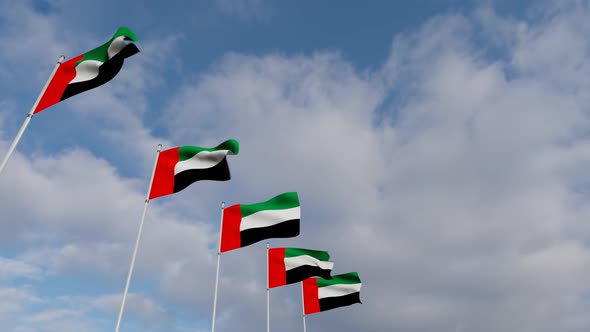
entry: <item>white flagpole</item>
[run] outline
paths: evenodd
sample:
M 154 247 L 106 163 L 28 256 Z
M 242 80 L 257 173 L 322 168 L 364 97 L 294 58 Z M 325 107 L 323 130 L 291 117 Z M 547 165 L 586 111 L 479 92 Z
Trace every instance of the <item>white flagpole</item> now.
M 122 318 L 129 287 L 137 253 L 142 231 L 143 226 L 149 201 L 149 197 L 157 164 L 159 156 L 162 146 L 162 144 L 158 144 L 156 160 L 155 162 L 146 197 L 142 216 L 137 236 L 133 253 L 128 273 L 121 304 L 117 322 L 116 325 L 115 332 L 119 332 L 120 324 Z
M 221 202 L 221 213 L 220 228 L 219 243 L 217 257 L 217 261 L 216 278 L 215 282 L 214 301 L 213 307 L 212 324 L 211 331 L 214 332 L 215 323 L 216 309 L 217 298 L 218 292 L 219 270 L 220 266 L 221 246 L 222 232 L 223 222 L 223 218 L 225 202 Z
M 33 114 L 41 99 L 58 68 L 62 64 L 65 58 L 62 54 L 58 60 L 55 66 L 48 79 L 32 107 L 26 118 L 13 141 L 11 145 L 0 166 L 0 174 L 1 174 L 21 138 L 29 124 L 33 116 Z
M 268 241 L 266 245 L 267 251 L 267 332 L 270 332 L 270 316 L 269 312 L 270 308 L 270 297 L 269 278 L 269 264 L 268 260 L 269 256 L 269 243 Z
M 301 296 L 302 301 L 303 317 L 303 331 L 306 332 L 306 317 L 305 313 L 304 298 L 303 282 L 301 282 L 301 292 L 302 298 Z

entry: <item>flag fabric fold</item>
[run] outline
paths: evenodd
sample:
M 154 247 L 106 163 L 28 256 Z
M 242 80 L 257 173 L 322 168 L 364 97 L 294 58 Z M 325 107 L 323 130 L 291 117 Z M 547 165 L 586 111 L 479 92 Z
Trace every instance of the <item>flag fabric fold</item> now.
M 264 202 L 246 205 L 242 204 L 233 205 L 225 209 L 223 213 L 221 236 L 220 252 L 225 252 L 247 246 L 265 239 L 274 238 L 286 238 L 295 237 L 300 234 L 300 205 L 298 196 L 296 192 L 287 192 L 272 198 Z
M 116 76 L 122 67 L 125 59 L 139 52 L 139 50 L 133 42 L 137 42 L 137 38 L 134 32 L 126 27 L 120 27 L 109 41 L 97 48 L 66 61 L 59 66 L 53 77 L 39 101 L 33 113 L 35 114 L 55 104 L 75 95 L 97 87 L 106 83 Z
M 299 282 L 311 277 L 317 276 L 327 279 L 331 279 L 330 273 L 333 267 L 334 263 L 329 261 L 329 253 L 325 251 L 312 250 L 297 248 L 270 248 L 268 254 L 268 287 L 272 288 Z
M 149 196 L 149 200 L 159 197 L 175 193 L 184 189 L 194 182 L 202 180 L 226 181 L 231 179 L 229 167 L 226 156 L 239 154 L 239 144 L 236 140 L 230 139 L 213 148 L 209 148 L 194 146 L 183 146 L 177 147 L 160 152 L 156 166 L 152 185 Z
M 334 275 L 331 279 L 327 280 L 322 278 L 311 278 L 307 279 L 302 282 L 303 294 L 304 314 L 306 315 L 350 305 L 357 303 L 362 303 L 360 297 L 361 281 L 357 272 L 351 272 L 346 274 Z

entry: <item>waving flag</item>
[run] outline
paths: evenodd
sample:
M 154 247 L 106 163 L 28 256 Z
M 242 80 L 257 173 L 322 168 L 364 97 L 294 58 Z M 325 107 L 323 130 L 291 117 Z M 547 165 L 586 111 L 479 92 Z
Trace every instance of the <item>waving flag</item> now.
M 298 282 L 314 276 L 318 276 L 327 279 L 331 278 L 330 274 L 333 267 L 334 263 L 329 261 L 329 252 L 323 251 L 295 248 L 270 248 L 268 254 L 268 287 L 272 288 Z
M 221 252 L 225 252 L 231 250 L 247 246 L 265 239 L 274 238 L 286 238 L 299 236 L 300 230 L 300 203 L 296 192 L 287 192 L 260 203 L 246 205 L 242 204 L 233 205 L 225 209 L 223 215 L 221 241 Z
M 57 103 L 77 94 L 97 87 L 104 84 L 114 78 L 123 66 L 124 59 L 138 53 L 139 51 L 135 44 L 125 41 L 130 41 L 137 42 L 137 37 L 128 27 L 120 27 L 109 41 L 101 46 L 62 63 L 58 68 L 33 113 L 37 113 Z
M 237 155 L 239 152 L 239 144 L 236 140 L 230 139 L 213 148 L 209 148 L 194 146 L 183 146 L 170 149 L 161 152 L 158 158 L 151 190 L 150 189 L 149 199 L 155 198 L 175 193 L 180 191 L 196 181 L 203 180 L 226 181 L 230 179 L 230 172 L 226 157 L 228 155 Z
M 304 314 L 306 315 L 328 310 L 357 303 L 361 303 L 360 298 L 361 281 L 357 272 L 352 272 L 344 274 L 335 275 L 329 280 L 321 278 L 311 278 L 307 279 L 302 282 L 303 292 Z

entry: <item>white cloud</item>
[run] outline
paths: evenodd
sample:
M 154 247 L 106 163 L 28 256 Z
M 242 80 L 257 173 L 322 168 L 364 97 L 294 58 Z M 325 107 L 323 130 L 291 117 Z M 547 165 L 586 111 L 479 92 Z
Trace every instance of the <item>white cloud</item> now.
M 40 268 L 36 266 L 29 264 L 19 260 L 11 259 L 0 257 L 0 280 L 19 278 L 37 279 L 41 277 L 42 272 Z
M 41 299 L 36 296 L 30 289 L 26 287 L 20 288 L 6 288 L 2 287 L 0 290 L 1 295 L 4 300 L 0 308 L 0 312 L 3 321 L 7 320 L 9 315 L 21 312 L 25 306 L 41 302 Z
M 382 72 L 372 75 L 355 72 L 346 62 L 331 54 L 318 54 L 311 57 L 253 56 L 228 55 L 209 73 L 181 92 L 169 110 L 171 134 L 181 141 L 195 137 L 181 125 L 195 119 L 207 119 L 200 140 L 220 140 L 220 133 L 240 139 L 242 146 L 235 182 L 246 196 L 233 195 L 238 202 L 292 189 L 301 191 L 304 214 L 298 246 L 326 247 L 332 252 L 338 273 L 358 269 L 367 286 L 363 290 L 365 304 L 340 313 L 330 311 L 317 318 L 322 328 L 385 331 L 393 329 L 422 330 L 451 330 L 460 322 L 465 329 L 484 331 L 515 330 L 579 330 L 586 324 L 581 315 L 588 306 L 581 298 L 586 290 L 579 279 L 587 275 L 587 227 L 588 208 L 573 187 L 585 182 L 583 171 L 571 172 L 580 162 L 587 166 L 584 133 L 588 125 L 585 109 L 588 55 L 579 51 L 588 45 L 581 33 L 569 33 L 573 28 L 583 32 L 587 25 L 580 14 L 564 10 L 550 19 L 527 24 L 499 19 L 489 12 L 470 17 L 444 16 L 433 19 L 415 33 L 398 36 Z M 476 29 L 490 32 L 498 21 L 505 31 L 521 31 L 523 38 L 494 42 L 507 48 L 508 62 L 479 50 Z M 564 74 L 559 69 L 562 61 L 576 68 Z M 383 103 L 393 97 L 394 104 Z M 529 303 L 544 303 L 533 308 Z
M 151 299 L 141 294 L 128 293 L 125 309 L 125 314 L 129 316 L 135 316 L 139 318 L 145 325 L 152 324 L 161 324 L 166 322 L 168 318 L 165 310 Z M 117 294 L 115 295 L 107 295 L 99 297 L 93 300 L 92 304 L 97 308 L 111 314 L 118 314 L 122 295 Z

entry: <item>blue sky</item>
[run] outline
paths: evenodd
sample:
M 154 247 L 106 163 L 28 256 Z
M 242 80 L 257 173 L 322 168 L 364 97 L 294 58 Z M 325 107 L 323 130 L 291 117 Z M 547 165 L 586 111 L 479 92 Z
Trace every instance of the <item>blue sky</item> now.
M 298 238 L 272 240 L 272 245 L 328 250 L 335 263 L 334 273 L 358 272 L 363 281 L 362 304 L 308 316 L 308 330 L 429 332 L 434 331 L 587 331 L 590 326 L 587 276 L 590 272 L 590 203 L 588 199 L 590 72 L 589 1 L 485 1 L 372 1 L 367 4 L 337 1 L 222 0 L 193 2 L 161 1 L 22 1 L 0 0 L 0 114 L 0 151 L 6 151 L 60 53 L 72 58 L 105 42 L 120 25 L 128 26 L 138 34 L 141 53 L 127 60 L 120 74 L 106 85 L 67 100 L 35 116 L 0 180 L 0 330 L 20 332 L 113 331 L 157 144 L 213 146 L 232 137 L 241 142 L 240 155 L 231 158 L 232 181 L 197 183 L 177 194 L 151 201 L 121 331 L 209 331 L 219 223 L 219 204 L 255 203 L 286 191 L 299 191 L 302 208 L 302 233 Z M 217 331 L 258 331 L 265 328 L 265 258 L 264 243 L 222 255 Z M 299 288 L 293 285 L 271 291 L 271 329 L 289 332 L 302 330 Z

